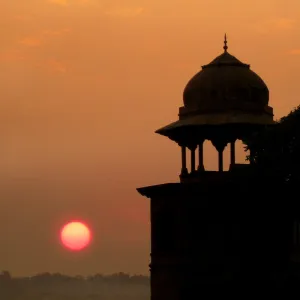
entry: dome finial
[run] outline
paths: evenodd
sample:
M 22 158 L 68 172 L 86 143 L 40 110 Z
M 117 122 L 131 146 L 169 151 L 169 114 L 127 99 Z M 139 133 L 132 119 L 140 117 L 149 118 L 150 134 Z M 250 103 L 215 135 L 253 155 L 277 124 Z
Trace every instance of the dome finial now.
M 225 32 L 224 43 L 224 48 L 223 46 L 224 52 L 227 52 L 228 47 L 227 44 L 227 36 Z

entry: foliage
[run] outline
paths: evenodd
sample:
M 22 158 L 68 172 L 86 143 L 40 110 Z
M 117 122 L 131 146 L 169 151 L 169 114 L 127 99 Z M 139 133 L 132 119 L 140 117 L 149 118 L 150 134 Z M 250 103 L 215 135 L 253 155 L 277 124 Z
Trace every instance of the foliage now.
M 251 150 L 251 155 L 255 166 L 264 172 L 270 172 L 279 176 L 286 181 L 294 182 L 299 180 L 300 176 L 299 170 L 300 166 L 300 106 L 299 106 L 293 110 L 286 116 L 275 122 L 275 124 L 267 127 L 252 136 L 246 141 L 244 141 L 246 145 L 246 150 Z

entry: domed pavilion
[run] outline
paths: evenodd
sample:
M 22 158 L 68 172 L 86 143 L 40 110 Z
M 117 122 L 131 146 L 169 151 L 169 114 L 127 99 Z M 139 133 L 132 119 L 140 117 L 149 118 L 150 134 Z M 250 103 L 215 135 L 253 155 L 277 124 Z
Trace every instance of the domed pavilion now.
M 182 148 L 182 169 L 181 176 L 188 175 L 185 159 L 187 147 L 191 152 L 191 168 L 190 172 L 194 173 L 196 169 L 194 156 L 197 147 L 199 151 L 199 162 L 198 171 L 204 171 L 203 156 L 203 144 L 205 140 L 210 140 L 217 150 L 219 154 L 219 171 L 223 171 L 223 151 L 227 144 L 231 144 L 231 167 L 235 166 L 235 141 L 238 139 L 243 140 L 256 130 L 266 125 L 273 124 L 273 111 L 272 107 L 268 106 L 269 100 L 269 92 L 268 88 L 264 82 L 255 72 L 250 69 L 250 65 L 242 62 L 228 52 L 226 34 L 225 36 L 224 47 L 224 52 L 207 65 L 202 66 L 202 70 L 192 77 L 187 84 L 183 93 L 183 100 L 184 106 L 179 108 L 179 120 L 164 127 L 155 132 L 165 136 L 179 144 Z

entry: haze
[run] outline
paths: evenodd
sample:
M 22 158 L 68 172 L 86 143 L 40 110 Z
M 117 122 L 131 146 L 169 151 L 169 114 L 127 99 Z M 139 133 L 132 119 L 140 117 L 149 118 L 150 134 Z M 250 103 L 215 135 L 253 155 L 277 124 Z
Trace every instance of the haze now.
M 300 29 L 300 0 L 226 0 L 203 1 L 199 0 L 126 0 L 12 0 L 0 2 L 0 110 L 1 118 L 0 135 L 1 139 L 0 174 L 0 268 L 7 269 L 14 275 L 28 275 L 46 271 L 70 274 L 86 274 L 120 272 L 148 274 L 149 252 L 149 202 L 137 193 L 134 188 L 177 180 L 180 169 L 180 148 L 166 138 L 153 134 L 155 130 L 175 120 L 182 102 L 182 91 L 188 80 L 200 70 L 200 66 L 209 62 L 222 52 L 224 32 L 228 34 L 228 51 L 244 62 L 263 78 L 270 90 L 270 105 L 274 107 L 275 119 L 283 116 L 299 103 Z M 91 224 L 94 234 L 93 245 L 81 254 L 71 254 L 60 247 L 58 233 L 62 224 L 74 218 L 84 220 Z M 205 148 L 205 168 L 217 169 L 217 153 L 208 143 Z M 238 151 L 238 161 L 243 163 L 244 155 L 241 144 Z

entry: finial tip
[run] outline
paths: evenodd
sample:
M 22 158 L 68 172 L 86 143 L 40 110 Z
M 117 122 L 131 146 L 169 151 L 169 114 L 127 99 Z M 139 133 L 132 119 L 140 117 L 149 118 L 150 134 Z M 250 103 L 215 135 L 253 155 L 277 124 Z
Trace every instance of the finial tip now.
M 227 36 L 225 32 L 224 41 L 224 48 L 223 46 L 224 52 L 227 52 L 228 47 L 227 44 Z

